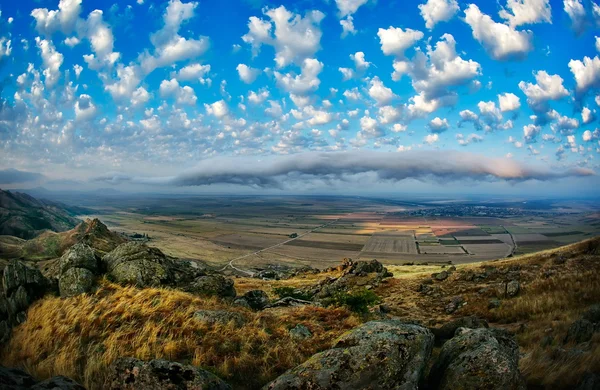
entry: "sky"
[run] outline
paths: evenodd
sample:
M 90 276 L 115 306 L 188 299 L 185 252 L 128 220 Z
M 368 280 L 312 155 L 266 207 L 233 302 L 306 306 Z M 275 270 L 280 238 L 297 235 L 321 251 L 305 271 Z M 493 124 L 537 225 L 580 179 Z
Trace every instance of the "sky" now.
M 378 1 L 373 0 L 237 1 L 138 1 L 43 0 L 2 2 L 0 12 L 0 188 L 90 189 L 111 187 L 122 191 L 293 193 L 470 193 L 556 195 L 591 195 L 600 187 L 600 4 L 595 0 L 515 0 L 481 1 L 434 0 Z

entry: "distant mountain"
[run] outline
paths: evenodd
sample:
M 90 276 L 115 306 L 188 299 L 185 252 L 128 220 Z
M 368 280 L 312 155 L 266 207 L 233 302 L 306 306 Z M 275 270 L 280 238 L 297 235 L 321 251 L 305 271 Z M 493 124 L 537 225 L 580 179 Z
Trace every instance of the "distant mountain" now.
M 78 211 L 74 210 L 69 211 L 64 205 L 54 202 L 38 199 L 24 193 L 8 191 L 4 191 L 0 189 L 0 235 L 6 235 L 13 236 L 24 239 L 29 239 L 37 236 L 48 230 L 56 232 L 61 232 L 71 229 L 77 225 L 80 221 L 72 216 Z

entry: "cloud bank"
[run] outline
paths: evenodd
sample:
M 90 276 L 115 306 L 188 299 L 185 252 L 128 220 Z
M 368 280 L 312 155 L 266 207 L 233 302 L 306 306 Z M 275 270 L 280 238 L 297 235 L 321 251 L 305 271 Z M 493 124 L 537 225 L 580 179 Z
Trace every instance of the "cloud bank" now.
M 217 184 L 230 184 L 262 188 L 283 188 L 287 184 L 317 179 L 326 180 L 351 180 L 362 174 L 375 174 L 379 180 L 397 182 L 406 179 L 449 181 L 459 181 L 464 180 L 520 182 L 531 180 L 539 180 L 544 181 L 569 177 L 582 177 L 595 175 L 594 171 L 586 168 L 575 168 L 560 170 L 518 162 L 507 158 L 492 158 L 477 154 L 455 151 L 411 151 L 402 153 L 367 151 L 353 152 L 312 152 L 281 156 L 255 157 L 219 157 L 202 161 L 195 168 L 175 176 L 165 177 L 134 177 L 119 173 L 104 175 L 93 180 L 116 184 L 127 182 L 138 184 L 177 186 L 201 186 Z

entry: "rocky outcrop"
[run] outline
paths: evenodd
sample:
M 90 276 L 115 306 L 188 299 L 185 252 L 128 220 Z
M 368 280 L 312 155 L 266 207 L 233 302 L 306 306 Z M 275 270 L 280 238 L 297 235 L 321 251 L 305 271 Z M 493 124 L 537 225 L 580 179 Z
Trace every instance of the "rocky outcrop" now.
M 432 328 L 430 329 L 435 336 L 436 344 L 441 344 L 446 341 L 454 337 L 456 331 L 460 328 L 476 329 L 481 328 L 489 328 L 487 321 L 478 318 L 474 316 L 469 316 L 457 319 L 445 324 L 438 328 Z
M 234 304 L 249 308 L 253 310 L 262 310 L 266 308 L 270 304 L 270 300 L 268 296 L 264 291 L 260 290 L 252 290 L 247 292 L 242 296 L 234 300 Z
M 234 298 L 236 295 L 233 280 L 225 277 L 219 274 L 213 274 L 199 277 L 187 286 L 183 288 L 185 291 L 199 295 L 210 296 L 216 296 L 224 298 Z
M 2 280 L 2 294 L 0 294 L 0 343 L 6 342 L 10 335 L 10 329 L 26 320 L 26 311 L 33 302 L 41 297 L 51 290 L 51 283 L 43 276 L 39 270 L 29 267 L 17 260 L 13 260 L 4 269 Z
M 18 369 L 8 368 L 0 366 L 0 387 L 4 390 L 85 390 L 85 388 L 74 381 L 68 378 L 61 376 L 54 377 L 38 383 L 33 377 L 23 371 Z
M 340 337 L 330 349 L 312 356 L 309 360 L 297 367 L 288 371 L 263 388 L 271 390 L 292 389 L 385 389 L 417 389 L 432 349 L 434 338 L 430 331 L 423 327 L 404 323 L 394 320 L 368 322 Z
M 296 340 L 303 340 L 312 337 L 312 332 L 305 326 L 301 324 L 297 324 L 295 327 L 289 330 L 290 337 L 291 337 Z
M 189 365 L 185 365 L 160 359 L 152 360 L 147 362 L 132 358 L 119 358 L 111 365 L 109 375 L 105 383 L 105 388 L 115 390 L 161 390 L 165 389 L 180 390 L 231 390 L 230 386 L 215 375 L 209 372 Z
M 436 361 L 430 371 L 430 388 L 445 390 L 460 388 L 467 389 L 513 390 L 525 388 L 518 368 L 519 358 L 518 345 L 508 333 L 497 329 L 488 329 L 484 328 L 476 329 L 459 328 L 456 332 L 456 336 L 444 344 Z
M 58 279 L 60 295 L 64 297 L 72 296 L 91 292 L 95 285 L 95 278 L 100 272 L 100 266 L 94 250 L 86 244 L 82 243 L 77 243 L 66 252 L 62 256 L 59 261 L 59 275 Z

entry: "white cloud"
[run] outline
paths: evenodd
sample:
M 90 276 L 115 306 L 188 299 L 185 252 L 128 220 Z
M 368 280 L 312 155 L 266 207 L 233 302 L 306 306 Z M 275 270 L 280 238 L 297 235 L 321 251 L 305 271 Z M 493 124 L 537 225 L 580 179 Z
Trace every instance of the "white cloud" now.
M 266 88 L 262 88 L 257 93 L 253 91 L 250 91 L 248 95 L 248 101 L 251 103 L 256 105 L 261 104 L 268 98 L 270 94 L 269 92 Z
M 385 86 L 381 80 L 376 76 L 370 82 L 370 86 L 368 90 L 368 95 L 376 101 L 378 105 L 383 106 L 388 105 L 395 96 L 391 89 Z
M 586 11 L 583 4 L 581 0 L 563 0 L 563 10 L 567 13 L 571 20 L 571 25 L 573 29 L 577 35 L 581 34 L 586 28 L 587 20 Z
M 287 10 L 283 5 L 275 9 L 266 9 L 262 12 L 270 19 L 268 21 L 255 17 L 250 17 L 248 25 L 249 32 L 242 37 L 243 41 L 251 45 L 256 55 L 263 44 L 270 45 L 275 48 L 275 63 L 280 68 L 292 63 L 302 65 L 306 59 L 313 58 L 315 54 L 320 48 L 320 41 L 322 34 L 320 23 L 325 16 L 322 12 L 315 10 L 308 12 L 302 17 Z
M 292 73 L 282 74 L 278 72 L 274 72 L 275 78 L 278 86 L 288 92 L 301 95 L 316 91 L 321 83 L 318 77 L 323 68 L 323 63 L 315 59 L 308 58 L 303 61 L 301 68 L 301 75 L 296 75 Z
M 519 87 L 527 97 L 528 104 L 533 108 L 540 107 L 550 100 L 558 100 L 564 97 L 568 96 L 568 92 L 563 85 L 563 79 L 558 75 L 550 75 L 545 71 L 539 71 L 535 74 L 536 84 L 522 81 L 518 85 Z
M 594 111 L 591 110 L 587 107 L 583 107 L 581 114 L 583 124 L 588 124 L 592 122 L 596 119 L 595 113 L 595 109 Z
M 585 94 L 590 88 L 600 88 L 600 57 L 597 56 L 592 59 L 592 58 L 585 56 L 583 61 L 577 60 L 570 60 L 568 65 L 576 81 L 576 89 L 578 94 Z
M 396 122 L 401 116 L 401 111 L 393 106 L 381 106 L 378 111 L 378 119 L 381 124 L 388 124 Z
M 35 9 L 31 12 L 31 16 L 36 20 L 36 29 L 40 34 L 50 35 L 59 30 L 66 34 L 67 34 L 73 31 L 75 27 L 81 11 L 81 0 L 59 0 L 58 10 L 49 10 L 45 8 L 39 8 Z
M 405 132 L 408 128 L 406 125 L 398 123 L 397 123 L 392 126 L 392 131 L 396 133 L 401 132 Z
M 418 7 L 422 16 L 426 23 L 426 28 L 431 29 L 439 22 L 448 21 L 457 13 L 460 8 L 456 0 L 429 0 L 424 4 L 420 4 Z
M 424 35 L 421 31 L 413 30 L 408 28 L 404 30 L 401 28 L 390 27 L 387 29 L 379 28 L 377 35 L 379 36 L 382 52 L 386 55 L 394 55 L 398 57 L 403 57 L 406 50 L 414 45 L 418 41 L 422 39 Z
M 65 38 L 63 42 L 68 46 L 72 48 L 73 47 L 77 45 L 81 42 L 79 38 L 75 36 L 71 36 L 73 37 L 69 37 Z
M 114 82 L 105 86 L 105 88 L 112 96 L 116 100 L 122 100 L 130 98 L 135 89 L 138 87 L 142 77 L 140 68 L 132 65 L 126 66 L 119 65 L 117 68 L 117 75 L 118 81 L 114 81 Z
M 595 36 L 595 46 L 597 51 L 600 52 L 600 38 L 599 36 Z
M 269 103 L 270 107 L 266 109 L 265 108 L 265 113 L 275 118 L 279 118 L 283 115 L 283 110 L 281 106 L 278 102 L 273 100 L 269 100 Z
M 225 101 L 224 100 L 220 100 L 211 104 L 204 104 L 207 113 L 216 117 L 217 118 L 222 118 L 226 116 L 228 114 L 229 110 L 227 105 Z
M 500 17 L 507 20 L 511 29 L 525 24 L 544 23 L 552 23 L 551 6 L 549 0 L 507 0 L 506 7 L 499 12 Z
M 240 78 L 244 83 L 249 84 L 253 83 L 261 72 L 260 69 L 252 68 L 244 64 L 238 64 L 236 68 L 238 72 Z
M 497 60 L 523 59 L 529 51 L 533 50 L 532 38 L 533 34 L 529 31 L 518 31 L 505 24 L 495 23 L 490 16 L 483 14 L 475 4 L 470 4 L 465 11 L 465 22 L 470 25 L 472 32 L 474 38 L 481 43 L 491 57 Z
M 424 143 L 431 145 L 439 141 L 439 136 L 436 132 L 436 134 L 428 134 L 428 135 L 424 137 Z
M 93 103 L 90 95 L 82 94 L 77 100 L 74 106 L 75 112 L 75 120 L 82 122 L 90 120 L 94 118 L 96 114 L 96 107 Z
M 526 143 L 530 143 L 535 142 L 537 137 L 541 131 L 541 127 L 536 125 L 530 124 L 529 125 L 523 126 L 523 131 L 524 139 Z
M 353 16 L 349 16 L 345 19 L 343 19 L 339 21 L 339 22 L 342 27 L 342 31 L 341 38 L 345 38 L 349 35 L 355 35 L 357 31 L 356 30 L 353 23 Z
M 77 79 L 78 79 L 80 75 L 83 70 L 83 67 L 77 64 L 76 63 L 73 67 L 73 69 Z
M 303 109 L 303 111 L 308 117 L 307 123 L 311 126 L 317 126 L 327 124 L 333 121 L 334 115 L 324 110 L 320 110 L 316 109 L 312 106 L 308 106 Z
M 460 146 L 466 146 L 472 143 L 476 143 L 483 142 L 484 138 L 484 137 L 474 133 L 472 133 L 465 137 L 463 134 L 460 133 L 455 136 Z
M 182 3 L 180 0 L 170 0 L 165 12 L 163 16 L 164 26 L 155 33 L 151 35 L 150 39 L 154 47 L 154 54 L 145 53 L 141 58 L 141 66 L 145 73 L 149 73 L 158 68 L 168 66 L 180 61 L 196 58 L 204 53 L 209 47 L 209 42 L 207 37 L 200 37 L 197 39 L 187 39 L 179 35 L 179 31 L 183 23 L 194 17 L 194 11 L 198 4 L 197 2 Z
M 506 93 L 500 94 L 498 96 L 499 101 L 499 105 L 501 112 L 506 112 L 511 111 L 518 110 L 521 106 L 519 97 L 512 93 Z
M 172 79 L 170 80 L 163 80 L 160 85 L 159 90 L 160 95 L 164 98 L 169 97 L 175 97 L 177 104 L 195 105 L 197 98 L 193 90 L 190 86 L 185 86 L 181 87 L 176 79 Z
M 584 142 L 589 142 L 593 140 L 597 140 L 600 139 L 600 129 L 597 129 L 593 131 L 587 130 L 582 134 L 582 138 Z
M 365 53 L 360 51 L 350 55 L 350 59 L 354 61 L 356 70 L 359 71 L 363 71 L 367 69 L 371 64 L 371 63 L 365 60 Z
M 57 82 L 61 75 L 60 68 L 63 62 L 64 58 L 62 54 L 56 50 L 52 42 L 52 41 L 35 37 L 36 44 L 40 51 L 44 66 L 43 74 L 45 77 L 45 84 L 47 88 L 52 88 Z
M 357 88 L 356 87 L 350 90 L 345 90 L 343 94 L 343 96 L 350 100 L 358 101 L 361 97 L 361 95 Z
M 434 112 L 438 110 L 439 108 L 447 106 L 451 106 L 455 104 L 457 99 L 456 95 L 447 95 L 443 97 L 434 99 L 427 99 L 422 91 L 419 94 L 409 98 L 409 103 L 407 107 L 410 117 L 420 117 Z
M 176 77 L 178 81 L 198 81 L 203 84 L 210 83 L 209 79 L 204 77 L 209 73 L 211 69 L 211 65 L 203 65 L 198 63 L 194 63 L 186 66 L 182 68 L 177 72 Z
M 377 138 L 383 136 L 384 134 L 383 130 L 379 126 L 377 120 L 366 115 L 360 119 L 360 123 L 361 131 L 358 135 L 365 138 Z
M 369 0 L 335 0 L 336 4 L 339 11 L 338 17 L 343 18 L 349 15 L 353 15 L 362 5 L 366 4 Z
M 446 118 L 442 119 L 438 117 L 436 117 L 428 123 L 428 127 L 429 127 L 432 133 L 441 133 L 447 130 L 448 130 L 449 126 L 450 126 L 448 121 Z
M 131 103 L 133 107 L 137 107 L 142 106 L 147 102 L 150 100 L 151 96 L 149 92 L 144 88 L 140 87 L 133 91 L 131 98 Z
M 0 37 L 0 59 L 1 59 L 6 56 L 6 57 L 10 56 L 12 49 L 11 44 L 11 40 L 4 37 Z
M 343 81 L 346 81 L 352 79 L 354 76 L 354 72 L 352 69 L 343 67 L 338 68 L 343 77 Z

